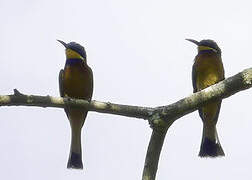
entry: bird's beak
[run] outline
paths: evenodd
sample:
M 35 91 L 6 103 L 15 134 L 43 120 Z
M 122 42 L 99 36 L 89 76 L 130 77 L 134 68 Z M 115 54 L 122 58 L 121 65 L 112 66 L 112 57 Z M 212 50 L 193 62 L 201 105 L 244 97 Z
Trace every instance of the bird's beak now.
M 67 48 L 67 44 L 64 42 L 60 40 L 56 40 L 59 42 L 66 48 Z
M 199 43 L 199 42 L 195 40 L 191 39 L 186 39 L 186 40 L 191 42 L 197 45 L 198 47 Z

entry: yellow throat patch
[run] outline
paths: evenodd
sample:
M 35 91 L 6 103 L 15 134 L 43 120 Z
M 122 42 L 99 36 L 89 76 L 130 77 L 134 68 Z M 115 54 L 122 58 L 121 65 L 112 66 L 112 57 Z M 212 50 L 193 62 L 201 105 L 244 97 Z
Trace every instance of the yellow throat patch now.
M 67 59 L 82 59 L 84 62 L 85 58 L 83 58 L 80 54 L 75 51 L 74 51 L 71 49 L 66 49 L 66 55 Z

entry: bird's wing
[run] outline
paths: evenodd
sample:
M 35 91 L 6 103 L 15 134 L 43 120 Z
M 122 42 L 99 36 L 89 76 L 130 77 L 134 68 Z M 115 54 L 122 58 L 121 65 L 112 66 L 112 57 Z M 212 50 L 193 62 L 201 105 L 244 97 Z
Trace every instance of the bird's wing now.
M 63 97 L 64 96 L 63 83 L 63 77 L 64 71 L 62 68 L 59 73 L 59 88 L 60 96 Z
M 63 85 L 64 71 L 62 68 L 59 73 L 59 88 L 60 96 L 63 97 L 64 97 L 64 89 Z M 67 114 L 69 114 L 67 108 L 64 108 L 66 114 L 69 119 L 69 115 Z
M 88 66 L 90 77 L 91 77 L 91 81 L 90 84 L 91 88 L 89 89 L 91 89 L 91 93 L 89 98 L 88 101 L 92 101 L 91 100 L 93 93 L 93 73 L 91 68 L 89 67 Z
M 196 64 L 195 62 L 192 68 L 192 79 L 193 89 L 193 93 L 197 92 L 196 81 L 197 74 L 196 69 Z

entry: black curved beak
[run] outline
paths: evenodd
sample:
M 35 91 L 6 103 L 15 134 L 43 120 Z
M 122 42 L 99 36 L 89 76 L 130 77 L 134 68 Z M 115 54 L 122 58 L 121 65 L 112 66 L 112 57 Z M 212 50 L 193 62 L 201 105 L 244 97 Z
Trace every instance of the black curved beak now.
M 56 40 L 59 42 L 66 48 L 67 48 L 67 44 L 64 42 L 60 40 Z
M 186 40 L 191 42 L 197 45 L 198 46 L 199 46 L 199 42 L 195 40 L 191 39 L 186 39 Z

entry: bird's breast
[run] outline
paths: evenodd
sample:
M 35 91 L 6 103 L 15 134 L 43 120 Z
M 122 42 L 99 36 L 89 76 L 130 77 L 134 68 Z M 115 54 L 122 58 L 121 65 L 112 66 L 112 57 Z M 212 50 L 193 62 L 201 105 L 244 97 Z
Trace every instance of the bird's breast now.
M 219 57 L 215 55 L 201 55 L 197 57 L 195 63 L 196 63 L 196 67 L 197 75 L 196 82 L 197 90 L 201 90 L 218 82 L 224 79 L 224 71 L 222 62 L 220 57 Z
M 78 98 L 90 100 L 92 95 L 93 88 L 92 86 L 92 82 L 93 78 L 91 73 L 90 72 L 87 67 L 85 67 L 80 64 L 69 64 L 71 65 L 66 65 L 64 72 L 64 81 L 63 79 L 64 95 L 66 96 L 74 98 Z

